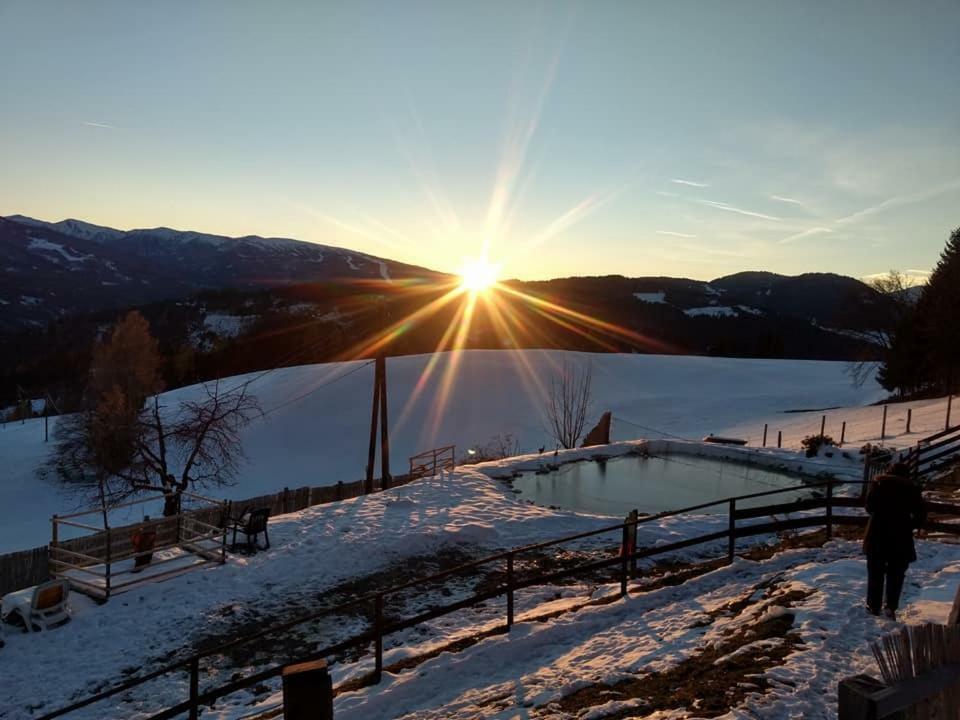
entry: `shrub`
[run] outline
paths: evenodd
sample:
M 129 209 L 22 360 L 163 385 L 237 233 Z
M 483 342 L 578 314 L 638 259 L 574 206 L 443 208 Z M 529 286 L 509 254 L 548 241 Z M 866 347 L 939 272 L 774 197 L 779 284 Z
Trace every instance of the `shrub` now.
M 835 446 L 835 441 L 831 436 L 818 434 L 805 437 L 801 443 L 802 447 L 806 450 L 806 457 L 813 457 L 817 456 L 821 448 L 825 446 Z

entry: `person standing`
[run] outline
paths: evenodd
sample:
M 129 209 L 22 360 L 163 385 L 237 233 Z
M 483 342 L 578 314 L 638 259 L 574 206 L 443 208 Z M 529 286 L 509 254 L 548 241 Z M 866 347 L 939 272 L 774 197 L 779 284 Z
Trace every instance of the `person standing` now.
M 884 614 L 895 620 L 906 571 L 910 563 L 917 559 L 912 530 L 921 528 L 927 516 L 920 487 L 911 481 L 909 468 L 905 463 L 897 462 L 891 465 L 886 473 L 877 476 L 871 483 L 866 496 L 866 508 L 870 516 L 862 547 L 867 557 L 867 610 L 875 615 L 880 614 L 882 600 L 886 599 Z

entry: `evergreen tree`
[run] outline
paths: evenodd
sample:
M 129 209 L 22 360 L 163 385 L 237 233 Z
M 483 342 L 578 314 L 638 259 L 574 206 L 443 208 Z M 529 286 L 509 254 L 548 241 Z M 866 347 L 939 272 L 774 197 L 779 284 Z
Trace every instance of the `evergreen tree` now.
M 921 391 L 943 393 L 955 392 L 960 384 L 960 228 L 953 231 L 918 301 L 914 312 L 902 320 L 895 333 L 888 356 L 877 377 L 885 388 L 906 393 Z
M 921 297 L 917 308 L 919 345 L 925 354 L 924 361 L 928 383 L 939 391 L 950 392 L 956 390 L 960 379 L 960 227 L 953 231 Z

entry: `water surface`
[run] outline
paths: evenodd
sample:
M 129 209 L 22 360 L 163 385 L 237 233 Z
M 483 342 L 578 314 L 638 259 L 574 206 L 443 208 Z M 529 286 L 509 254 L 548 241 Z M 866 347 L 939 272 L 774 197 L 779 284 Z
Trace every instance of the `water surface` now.
M 547 474 L 525 473 L 512 482 L 520 497 L 545 506 L 557 506 L 572 510 L 621 516 L 634 508 L 649 514 L 700 504 L 712 500 L 800 485 L 802 481 L 798 476 L 777 470 L 709 458 L 681 455 L 649 456 L 628 455 L 608 460 L 571 463 Z M 809 495 L 810 490 L 800 490 L 739 502 L 738 506 L 745 507 L 785 502 Z M 718 505 L 703 512 L 727 513 L 727 505 Z

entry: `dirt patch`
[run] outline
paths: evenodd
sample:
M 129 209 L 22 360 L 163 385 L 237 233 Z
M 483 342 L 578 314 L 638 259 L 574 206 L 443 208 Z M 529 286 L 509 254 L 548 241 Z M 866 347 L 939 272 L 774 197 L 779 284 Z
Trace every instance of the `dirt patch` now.
M 606 720 L 634 717 L 639 713 L 687 709 L 702 717 L 717 717 L 742 703 L 750 693 L 765 693 L 770 685 L 763 676 L 768 669 L 781 665 L 788 656 L 803 644 L 798 633 L 793 632 L 794 613 L 782 612 L 769 614 L 758 621 L 729 633 L 720 642 L 704 648 L 675 666 L 663 671 L 651 672 L 610 685 L 598 684 L 583 688 L 538 710 L 535 717 L 549 717 L 559 713 L 576 714 L 611 701 L 632 701 L 631 707 L 604 716 Z M 786 608 L 810 594 L 792 591 L 778 594 L 773 601 L 765 604 L 766 610 L 776 606 Z

